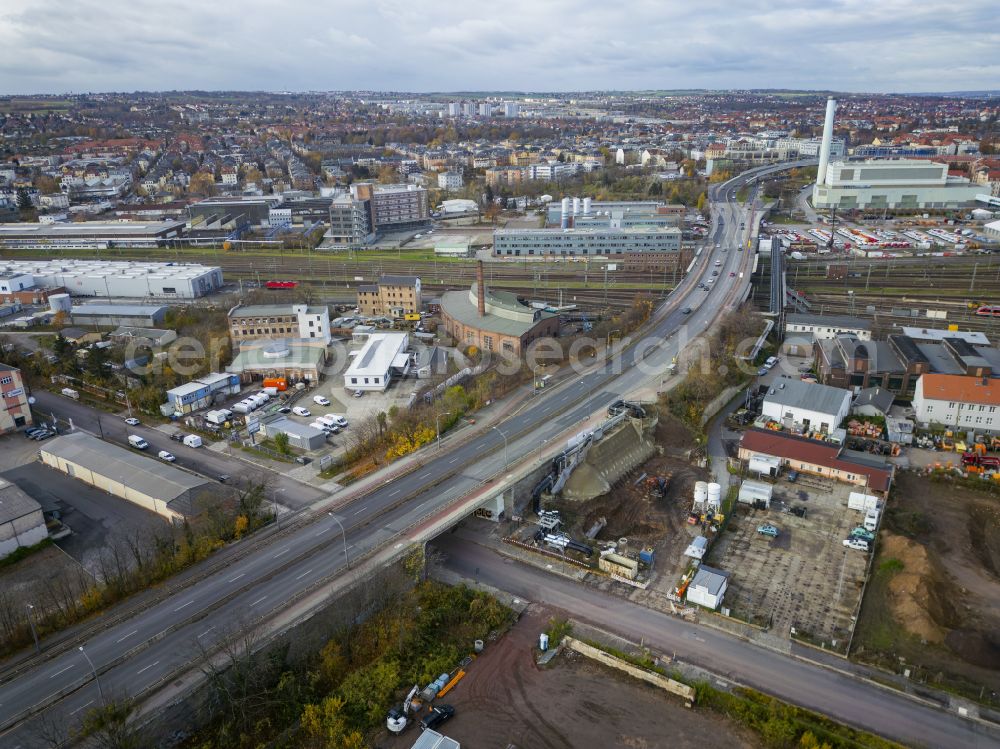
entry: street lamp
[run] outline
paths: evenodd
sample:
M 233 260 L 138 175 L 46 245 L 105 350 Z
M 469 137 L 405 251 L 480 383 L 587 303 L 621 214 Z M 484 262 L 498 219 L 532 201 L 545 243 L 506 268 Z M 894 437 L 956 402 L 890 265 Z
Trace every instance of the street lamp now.
M 452 412 L 443 412 L 435 415 L 436 429 L 436 439 L 438 448 L 440 449 L 440 437 L 441 439 L 440 431 L 440 427 L 439 420 L 442 415 L 450 415 Z
M 31 604 L 26 604 L 27 616 L 28 622 L 33 636 L 36 653 L 40 653 L 40 647 L 38 634 L 34 623 L 33 612 L 34 606 Z
M 102 703 L 106 704 L 106 700 L 104 695 L 102 686 L 96 669 L 92 661 L 82 645 L 78 648 L 87 661 L 91 668 L 93 675 L 98 687 Z
M 337 523 L 341 530 L 345 557 L 348 569 L 350 569 L 350 562 L 346 540 L 346 532 L 340 520 L 335 516 L 333 512 L 328 512 L 328 515 Z
M 508 466 L 508 444 L 507 435 L 496 426 L 492 426 L 491 429 L 495 430 L 503 437 L 504 441 L 504 470 L 506 470 Z

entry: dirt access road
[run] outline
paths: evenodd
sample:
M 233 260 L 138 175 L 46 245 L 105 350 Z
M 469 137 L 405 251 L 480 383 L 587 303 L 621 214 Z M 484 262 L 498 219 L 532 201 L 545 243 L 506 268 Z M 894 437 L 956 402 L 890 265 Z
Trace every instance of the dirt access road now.
M 456 716 L 440 729 L 445 735 L 476 749 L 581 749 L 701 749 L 711 745 L 750 749 L 761 746 L 747 732 L 714 713 L 685 708 L 680 701 L 657 689 L 571 653 L 562 652 L 545 668 L 536 667 L 533 655 L 539 633 L 545 629 L 552 612 L 533 604 L 509 633 L 491 645 L 468 667 L 468 675 L 441 701 L 456 707 Z M 413 727 L 401 736 L 378 744 L 385 747 L 410 747 L 416 736 Z

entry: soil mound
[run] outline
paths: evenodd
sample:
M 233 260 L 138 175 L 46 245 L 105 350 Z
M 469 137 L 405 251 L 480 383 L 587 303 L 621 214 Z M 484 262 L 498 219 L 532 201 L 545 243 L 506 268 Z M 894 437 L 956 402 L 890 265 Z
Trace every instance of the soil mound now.
M 889 582 L 889 604 L 895 619 L 910 633 L 928 642 L 939 644 L 944 643 L 948 633 L 946 610 L 941 601 L 939 578 L 924 547 L 902 536 L 885 533 L 882 540 L 883 548 L 883 559 L 897 559 L 902 565 L 902 570 L 896 573 Z

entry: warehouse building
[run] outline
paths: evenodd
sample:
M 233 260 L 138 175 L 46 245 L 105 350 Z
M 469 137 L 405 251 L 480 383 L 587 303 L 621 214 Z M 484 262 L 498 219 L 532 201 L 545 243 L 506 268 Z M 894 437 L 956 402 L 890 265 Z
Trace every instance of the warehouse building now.
M 851 394 L 848 390 L 789 378 L 779 378 L 773 382 L 763 400 L 762 415 L 793 431 L 828 433 L 838 428 L 850 412 Z
M 70 316 L 73 324 L 86 327 L 144 327 L 153 328 L 164 322 L 169 307 L 146 305 L 85 304 L 72 306 Z
M 32 278 L 31 289 L 62 290 L 74 296 L 142 298 L 194 299 L 210 294 L 223 285 L 222 270 L 217 267 L 183 263 L 130 261 L 67 260 L 0 260 L 0 274 L 9 274 Z
M 74 432 L 42 443 L 39 456 L 44 464 L 95 487 L 133 503 L 173 521 L 180 521 L 198 515 L 205 507 L 230 499 L 233 495 L 232 489 L 125 448 L 105 442 L 84 432 Z
M 326 444 L 326 435 L 323 431 L 310 426 L 295 422 L 280 414 L 276 414 L 264 419 L 261 426 L 267 437 L 272 438 L 281 433 L 286 434 L 291 446 L 308 451 L 322 449 Z
M 31 547 L 49 537 L 41 506 L 17 486 L 0 477 L 0 559 L 5 558 L 20 547 Z
M 186 225 L 182 220 L 140 223 L 122 222 L 106 223 L 102 222 L 42 223 L 24 223 L 0 224 L 0 247 L 11 249 L 70 249 L 146 248 L 151 249 L 168 246 L 170 242 L 182 236 Z
M 676 253 L 680 252 L 682 231 L 676 228 L 658 228 L 637 227 L 633 228 L 529 229 L 499 229 L 494 231 L 494 255 L 507 257 L 556 255 L 561 256 L 602 256 L 609 257 L 637 253 Z
M 459 347 L 475 346 L 485 352 L 496 352 L 519 358 L 523 356 L 529 344 L 540 338 L 557 336 L 559 331 L 559 320 L 556 314 L 533 308 L 511 292 L 490 291 L 485 287 L 482 262 L 477 265 L 477 280 L 468 291 L 449 291 L 441 296 L 441 315 L 443 328 Z
M 285 378 L 289 383 L 306 382 L 317 382 L 326 359 L 326 345 L 321 339 L 280 339 L 278 340 L 257 340 L 245 341 L 240 344 L 240 351 L 225 371 L 239 375 L 242 382 L 247 382 L 269 378 Z

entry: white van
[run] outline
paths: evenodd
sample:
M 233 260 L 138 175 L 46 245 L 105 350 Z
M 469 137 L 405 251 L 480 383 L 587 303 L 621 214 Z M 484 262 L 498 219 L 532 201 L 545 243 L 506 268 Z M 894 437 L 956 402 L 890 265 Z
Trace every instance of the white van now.
M 335 422 L 338 427 L 344 428 L 348 426 L 348 423 L 346 419 L 343 415 L 335 414 L 331 415 Z
M 863 524 L 864 528 L 869 531 L 874 532 L 877 530 L 880 514 L 878 509 L 871 509 L 867 510 Z
M 767 369 L 771 369 L 778 363 L 779 359 L 775 356 L 771 356 L 766 360 L 764 365 Z
M 329 406 L 331 402 L 327 398 L 321 395 L 315 395 L 313 398 L 314 403 L 320 406 Z
M 146 450 L 148 447 L 148 443 L 144 439 L 137 435 L 129 435 L 128 440 L 129 444 L 134 448 L 140 450 Z
M 202 438 L 197 435 L 186 435 L 183 440 L 183 444 L 189 447 L 196 448 L 201 447 L 203 443 Z

